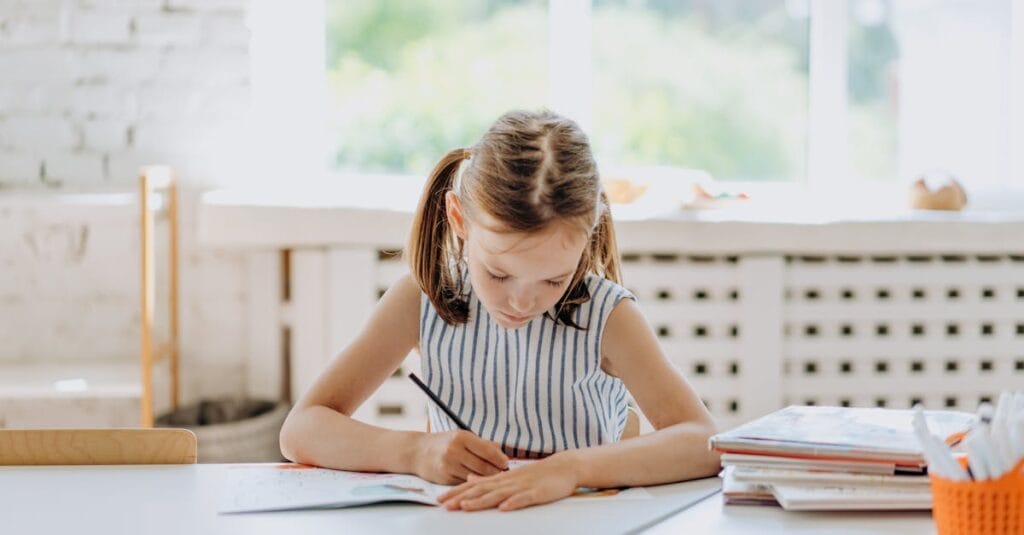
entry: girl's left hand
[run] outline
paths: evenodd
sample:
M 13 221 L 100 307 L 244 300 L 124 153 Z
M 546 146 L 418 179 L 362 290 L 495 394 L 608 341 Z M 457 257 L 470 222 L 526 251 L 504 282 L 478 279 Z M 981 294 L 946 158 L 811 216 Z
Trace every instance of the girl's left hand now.
M 533 463 L 491 476 L 483 477 L 471 476 L 469 481 L 455 487 L 439 497 L 438 500 L 446 509 L 472 511 L 497 507 L 503 512 L 551 502 L 572 495 L 578 487 L 575 459 L 567 451 Z

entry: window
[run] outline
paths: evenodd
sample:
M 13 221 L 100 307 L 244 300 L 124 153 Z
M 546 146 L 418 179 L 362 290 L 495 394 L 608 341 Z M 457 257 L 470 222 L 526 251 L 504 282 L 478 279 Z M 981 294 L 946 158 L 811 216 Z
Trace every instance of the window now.
M 576 119 L 589 131 L 601 168 L 701 168 L 720 180 L 790 183 L 828 189 L 838 183 L 900 185 L 923 173 L 942 169 L 958 177 L 967 187 L 1008 186 L 1024 160 L 1011 149 L 1024 142 L 1024 103 L 1014 86 L 1024 83 L 1024 69 L 1011 60 L 1024 49 L 1024 12 L 1008 0 L 898 2 L 894 0 L 441 0 L 433 2 L 330 0 L 326 11 L 327 73 L 330 98 L 331 166 L 334 170 L 424 176 L 445 151 L 473 143 L 496 116 L 509 109 L 549 107 Z
M 848 3 L 848 82 L 850 175 L 855 180 L 896 181 L 935 171 L 949 172 L 974 188 L 997 185 L 1010 174 L 1010 148 L 1011 0 L 901 2 L 894 0 L 852 0 Z
M 704 169 L 721 180 L 803 180 L 806 160 L 808 21 L 806 5 L 800 2 L 735 0 L 708 2 L 637 2 L 621 0 L 594 2 L 592 19 L 594 64 L 593 143 L 599 159 L 624 165 L 667 166 Z
M 878 0 L 856 0 L 848 4 L 848 66 L 847 95 L 849 110 L 849 138 L 850 172 L 854 180 L 892 181 L 897 176 L 897 144 L 899 61 L 899 47 L 895 33 L 891 3 Z
M 327 5 L 327 59 L 333 168 L 343 170 L 426 175 L 444 152 L 474 143 L 497 116 L 511 108 L 535 109 L 545 105 L 547 98 L 548 31 L 546 2 L 536 1 L 443 1 L 370 0 L 355 2 L 330 1 Z

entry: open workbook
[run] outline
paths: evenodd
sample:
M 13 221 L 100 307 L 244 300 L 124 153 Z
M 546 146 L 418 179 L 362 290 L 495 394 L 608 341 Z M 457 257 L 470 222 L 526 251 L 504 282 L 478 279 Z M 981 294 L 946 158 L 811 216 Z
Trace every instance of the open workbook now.
M 383 502 L 411 502 L 438 506 L 437 498 L 452 487 L 431 483 L 414 475 L 399 474 L 351 472 L 319 468 L 303 465 L 282 463 L 270 464 L 238 465 L 228 469 L 222 501 L 219 509 L 220 513 L 236 513 L 309 509 L 343 508 Z M 599 490 L 581 489 L 571 499 L 642 499 L 652 497 L 644 488 Z M 509 469 L 515 469 L 530 461 L 512 461 Z

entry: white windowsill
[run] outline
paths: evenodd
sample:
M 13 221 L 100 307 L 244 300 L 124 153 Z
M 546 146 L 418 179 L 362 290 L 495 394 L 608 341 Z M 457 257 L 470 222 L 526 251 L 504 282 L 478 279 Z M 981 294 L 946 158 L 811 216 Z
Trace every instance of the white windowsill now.
M 985 211 L 943 212 L 911 210 L 900 207 L 902 198 L 885 203 L 852 200 L 812 202 L 789 198 L 785 207 L 762 196 L 760 202 L 747 201 L 725 208 L 706 210 L 683 210 L 674 199 L 651 201 L 644 205 L 612 205 L 621 249 L 639 250 L 669 248 L 711 253 L 734 252 L 989 252 L 1024 251 L 1024 211 Z M 207 246 L 235 248 L 273 248 L 351 246 L 400 247 L 405 241 L 422 184 L 419 180 L 381 178 L 373 181 L 341 182 L 318 188 L 262 191 L 215 190 L 205 193 L 200 204 L 199 240 Z M 664 199 L 670 196 L 652 195 L 651 199 Z

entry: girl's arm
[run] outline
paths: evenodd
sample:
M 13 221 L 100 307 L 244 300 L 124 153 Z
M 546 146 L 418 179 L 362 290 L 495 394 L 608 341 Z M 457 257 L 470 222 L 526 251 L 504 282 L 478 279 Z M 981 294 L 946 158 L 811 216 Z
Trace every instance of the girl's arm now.
M 367 324 L 353 342 L 334 359 L 292 409 L 281 430 L 280 445 L 285 457 L 296 462 L 338 469 L 406 473 L 413 473 L 432 481 L 449 484 L 464 481 L 470 473 L 484 475 L 494 474 L 507 466 L 507 459 L 499 447 L 468 432 L 428 433 L 384 429 L 352 419 L 351 415 L 398 367 L 407 355 L 418 343 L 418 320 L 421 292 L 411 276 L 407 275 L 394 284 L 385 294 L 372 313 Z
M 475 510 L 493 507 L 508 510 L 549 502 L 570 495 L 579 486 L 602 488 L 659 484 L 713 475 L 719 470 L 719 457 L 708 448 L 708 439 L 714 432 L 714 424 L 711 416 L 689 384 L 663 353 L 652 330 L 635 303 L 625 298 L 612 310 L 602 341 L 602 368 L 623 381 L 657 431 L 653 433 L 617 443 L 560 452 L 539 462 L 491 477 L 471 480 L 438 498 L 449 509 Z
M 603 369 L 622 380 L 657 432 L 616 443 L 567 452 L 567 456 L 572 457 L 582 486 L 605 487 L 648 485 L 671 482 L 713 475 L 720 470 L 719 456 L 708 448 L 708 438 L 716 432 L 713 419 L 701 400 L 680 372 L 663 353 L 654 333 L 635 302 L 626 298 L 611 312 L 602 343 Z

